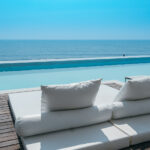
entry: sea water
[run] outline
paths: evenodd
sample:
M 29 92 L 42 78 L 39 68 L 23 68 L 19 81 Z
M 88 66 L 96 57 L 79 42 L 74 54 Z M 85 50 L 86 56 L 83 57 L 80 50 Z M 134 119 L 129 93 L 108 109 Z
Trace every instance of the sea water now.
M 104 57 L 117 56 L 121 56 L 125 54 L 127 56 L 146 55 L 150 55 L 150 40 L 0 40 L 0 61 L 25 60 L 52 59 L 56 59 L 77 58 L 87 58 Z

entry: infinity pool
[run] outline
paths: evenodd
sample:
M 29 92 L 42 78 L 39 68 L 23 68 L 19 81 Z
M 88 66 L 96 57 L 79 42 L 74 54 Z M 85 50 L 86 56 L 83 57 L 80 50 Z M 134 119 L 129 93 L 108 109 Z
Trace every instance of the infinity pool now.
M 75 82 L 93 79 L 102 78 L 104 79 L 102 80 L 117 80 L 124 81 L 124 77 L 126 76 L 143 75 L 150 75 L 150 63 L 139 63 L 137 64 L 131 64 L 113 65 L 99 66 L 83 67 L 67 68 L 47 69 L 34 70 L 18 71 L 12 71 L 0 72 L 0 90 L 6 90 L 15 89 L 26 88 L 39 87 L 40 85 L 57 84 L 61 84 Z

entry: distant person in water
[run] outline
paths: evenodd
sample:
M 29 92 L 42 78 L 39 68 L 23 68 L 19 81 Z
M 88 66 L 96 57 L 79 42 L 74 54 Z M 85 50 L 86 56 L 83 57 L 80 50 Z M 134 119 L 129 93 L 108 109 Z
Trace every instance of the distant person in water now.
M 123 54 L 123 57 L 125 57 L 125 54 Z

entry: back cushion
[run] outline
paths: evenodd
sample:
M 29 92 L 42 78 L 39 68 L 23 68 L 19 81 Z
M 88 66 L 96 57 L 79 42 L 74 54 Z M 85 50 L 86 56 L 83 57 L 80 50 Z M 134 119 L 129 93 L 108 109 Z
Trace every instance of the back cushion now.
M 94 102 L 101 83 L 101 79 L 97 79 L 99 80 L 94 80 L 77 83 L 62 85 L 43 86 L 41 86 L 42 94 L 42 101 L 41 105 L 42 109 L 42 112 L 54 111 L 59 110 L 63 110 L 76 109 L 88 107 L 93 105 Z
M 122 88 L 118 94 L 115 99 L 115 101 L 119 101 L 134 100 L 139 100 L 143 99 L 150 98 L 150 77 L 142 77 L 144 78 L 139 78 L 131 80 L 130 80 L 127 82 L 125 84 Z

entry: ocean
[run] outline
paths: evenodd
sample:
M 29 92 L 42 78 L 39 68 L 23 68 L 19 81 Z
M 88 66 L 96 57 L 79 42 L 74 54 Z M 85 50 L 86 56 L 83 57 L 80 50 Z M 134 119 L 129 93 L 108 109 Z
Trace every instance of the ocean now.
M 78 58 L 86 58 L 105 57 L 121 56 L 124 54 L 127 56 L 149 55 L 150 55 L 150 40 L 0 40 L 0 61 L 6 61 L 25 60 L 29 60 L 50 59 L 57 59 Z

